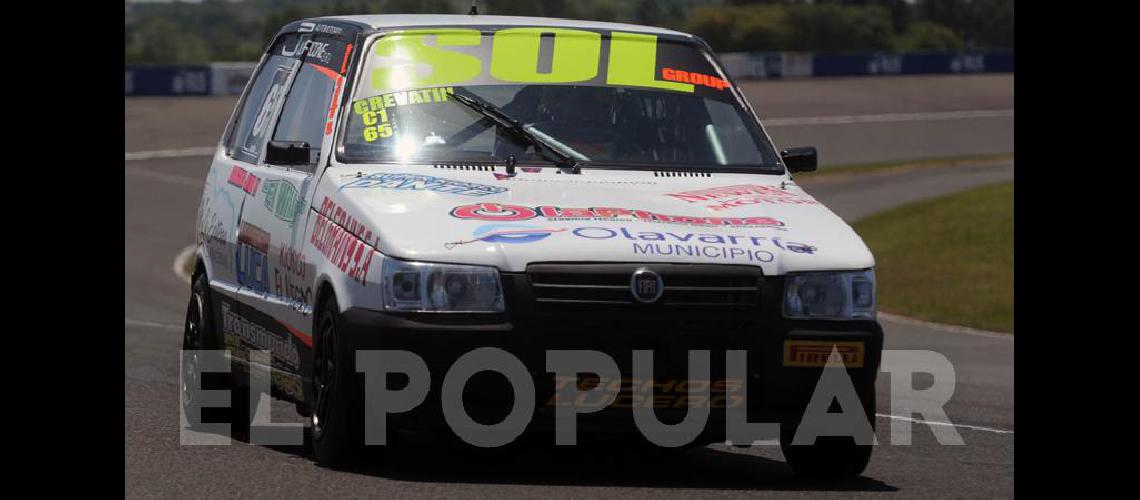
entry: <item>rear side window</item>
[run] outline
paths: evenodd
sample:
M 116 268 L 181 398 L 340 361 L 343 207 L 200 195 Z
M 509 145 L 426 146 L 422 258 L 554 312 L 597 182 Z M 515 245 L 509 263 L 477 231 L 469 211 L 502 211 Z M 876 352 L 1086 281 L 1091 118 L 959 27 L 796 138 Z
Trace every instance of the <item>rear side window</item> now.
M 255 78 L 234 128 L 234 132 L 227 143 L 227 153 L 236 159 L 252 163 L 258 162 L 273 118 L 276 110 L 284 98 L 289 80 L 299 61 L 293 58 L 275 55 L 268 58 L 258 74 Z
M 273 141 L 304 141 L 310 146 L 310 162 L 308 170 L 313 171 L 319 157 L 323 138 L 326 132 L 326 125 L 331 133 L 330 108 L 341 77 L 338 73 L 324 66 L 306 62 L 298 72 L 283 106 L 277 127 L 273 135 Z
M 281 36 L 269 50 L 269 56 L 254 78 L 247 96 L 226 140 L 227 154 L 236 159 L 253 163 L 258 163 L 270 136 L 275 140 L 303 141 L 308 143 L 312 149 L 311 165 L 315 165 L 324 135 L 331 134 L 334 104 L 343 86 L 345 73 L 352 45 L 342 40 L 304 32 Z

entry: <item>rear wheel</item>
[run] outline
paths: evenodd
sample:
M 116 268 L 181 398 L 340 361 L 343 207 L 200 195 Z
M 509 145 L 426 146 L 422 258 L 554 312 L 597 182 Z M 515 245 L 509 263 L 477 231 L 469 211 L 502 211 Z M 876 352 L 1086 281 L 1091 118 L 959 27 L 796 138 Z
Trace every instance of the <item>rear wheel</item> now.
M 202 363 L 208 354 L 200 351 L 224 349 L 220 333 L 215 329 L 206 274 L 197 274 L 192 284 L 191 296 L 187 308 L 182 349 L 186 352 L 182 363 L 181 400 L 188 419 L 192 415 L 191 410 L 196 406 L 195 393 L 199 390 L 230 390 L 230 408 L 210 407 L 202 408 L 200 421 L 190 423 L 192 428 L 199 427 L 194 424 L 223 422 L 231 424 L 231 437 L 245 438 L 248 434 L 251 420 L 248 403 L 249 393 L 246 387 L 239 383 L 241 372 L 232 366 L 229 373 L 202 372 Z

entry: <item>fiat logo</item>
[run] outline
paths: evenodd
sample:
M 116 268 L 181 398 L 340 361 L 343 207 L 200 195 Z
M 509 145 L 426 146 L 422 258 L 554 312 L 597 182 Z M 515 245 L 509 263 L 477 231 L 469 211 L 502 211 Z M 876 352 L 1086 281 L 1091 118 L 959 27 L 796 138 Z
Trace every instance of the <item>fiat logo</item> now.
M 664 287 L 662 278 L 656 273 L 646 268 L 639 268 L 633 273 L 630 283 L 630 289 L 633 296 L 636 300 L 642 303 L 654 303 L 662 296 Z

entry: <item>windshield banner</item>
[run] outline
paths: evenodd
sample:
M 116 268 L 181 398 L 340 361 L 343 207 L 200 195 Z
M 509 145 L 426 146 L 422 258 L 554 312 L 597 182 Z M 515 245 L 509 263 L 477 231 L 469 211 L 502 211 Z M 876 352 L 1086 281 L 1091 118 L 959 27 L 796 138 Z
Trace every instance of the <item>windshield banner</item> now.
M 492 33 L 483 33 L 476 29 L 429 29 L 401 31 L 385 35 L 375 41 L 368 52 L 358 98 L 401 90 L 448 86 L 543 84 L 636 87 L 695 94 L 725 100 L 732 99 L 724 92 L 730 85 L 725 76 L 697 44 L 660 39 L 655 35 L 614 31 L 604 32 L 547 27 L 498 29 Z

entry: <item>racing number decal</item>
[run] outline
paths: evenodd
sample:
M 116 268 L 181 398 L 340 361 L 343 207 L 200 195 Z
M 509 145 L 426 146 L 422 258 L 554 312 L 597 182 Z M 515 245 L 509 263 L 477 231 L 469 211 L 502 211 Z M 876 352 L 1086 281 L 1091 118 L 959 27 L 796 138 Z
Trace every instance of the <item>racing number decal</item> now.
M 284 100 L 290 79 L 294 71 L 294 65 L 276 67 L 272 85 L 265 98 L 264 103 L 258 113 L 242 148 L 244 152 L 256 158 L 260 157 L 260 149 L 265 140 L 277 111 Z
M 262 137 L 265 133 L 268 126 L 270 116 L 277 103 L 281 100 L 284 95 L 285 86 L 283 82 L 275 82 L 268 93 L 266 103 L 259 113 L 253 125 L 252 134 L 253 137 Z M 282 71 L 279 67 L 278 71 Z
M 393 136 L 394 130 L 387 108 L 393 108 L 399 106 L 446 102 L 454 92 L 453 86 L 444 88 L 429 88 L 395 92 L 374 96 L 354 102 L 353 107 L 354 113 L 360 116 L 364 126 L 363 133 L 366 142 L 372 142 L 379 138 L 383 139 Z

